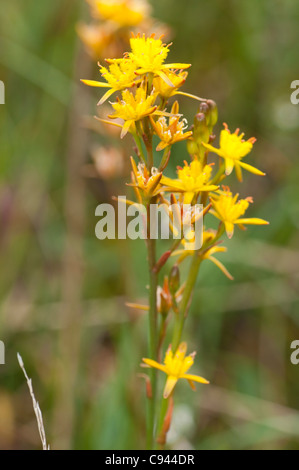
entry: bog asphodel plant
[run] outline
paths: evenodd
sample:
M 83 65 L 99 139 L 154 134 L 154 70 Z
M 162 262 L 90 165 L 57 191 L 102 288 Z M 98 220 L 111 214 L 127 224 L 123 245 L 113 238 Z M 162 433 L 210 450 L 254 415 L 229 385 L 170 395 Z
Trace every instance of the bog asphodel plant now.
M 164 43 L 162 38 L 138 34 L 131 37 L 131 50 L 122 57 L 107 60 L 107 67 L 100 65 L 101 81 L 82 80 L 85 84 L 109 89 L 100 98 L 101 104 L 110 96 L 116 94 L 111 103 L 111 112 L 104 121 L 120 128 L 120 138 L 130 133 L 135 142 L 135 159 L 131 157 L 132 173 L 129 185 L 134 189 L 136 201 L 126 201 L 130 204 L 145 204 L 147 217 L 147 234 L 146 241 L 148 253 L 149 285 L 149 305 L 130 305 L 147 311 L 149 323 L 148 357 L 142 358 L 142 366 L 148 369 L 147 390 L 148 409 L 147 416 L 147 447 L 151 449 L 157 445 L 164 446 L 171 419 L 174 395 L 182 379 L 186 379 L 194 390 L 194 383 L 209 384 L 208 380 L 198 375 L 188 373 L 194 361 L 195 353 L 187 355 L 187 345 L 183 337 L 183 331 L 200 266 L 206 260 L 212 261 L 230 280 L 231 275 L 218 259 L 218 254 L 227 251 L 226 247 L 219 246 L 223 237 L 230 239 L 234 234 L 235 225 L 244 230 L 246 224 L 268 224 L 264 219 L 247 217 L 252 197 L 241 198 L 222 183 L 225 178 L 230 177 L 234 168 L 238 181 L 242 180 L 242 169 L 258 175 L 265 174 L 243 160 L 248 158 L 255 142 L 254 138 L 244 139 L 244 134 L 238 130 L 231 134 L 226 124 L 221 132 L 219 149 L 214 144 L 215 137 L 213 130 L 218 118 L 215 101 L 200 98 L 180 90 L 186 80 L 190 64 L 180 63 L 168 63 L 167 58 L 170 46 Z M 170 230 L 176 235 L 168 250 L 158 258 L 156 240 L 150 237 L 150 212 L 152 204 L 163 205 L 168 213 Z M 189 128 L 176 100 L 182 94 L 200 101 L 193 127 Z M 192 226 L 200 216 L 203 220 L 202 245 L 190 250 L 189 235 L 176 221 L 181 220 L 182 226 L 187 217 Z M 182 165 L 177 168 L 177 178 L 168 176 L 168 167 L 173 146 L 182 141 L 186 142 L 189 155 L 182 158 Z M 179 265 L 186 260 L 190 260 L 189 274 L 183 283 L 180 279 Z M 160 287 L 159 280 L 161 269 L 167 263 L 173 264 L 168 274 Z M 157 376 L 162 378 L 165 373 L 166 379 L 162 394 L 158 397 Z M 210 152 L 219 156 L 218 164 L 210 160 Z M 217 229 L 208 228 L 208 224 L 214 216 Z M 184 204 L 191 206 L 189 212 L 181 217 Z M 104 2 L 95 2 L 101 10 Z M 170 345 L 166 338 L 172 338 Z M 202 209 L 197 211 L 199 203 Z

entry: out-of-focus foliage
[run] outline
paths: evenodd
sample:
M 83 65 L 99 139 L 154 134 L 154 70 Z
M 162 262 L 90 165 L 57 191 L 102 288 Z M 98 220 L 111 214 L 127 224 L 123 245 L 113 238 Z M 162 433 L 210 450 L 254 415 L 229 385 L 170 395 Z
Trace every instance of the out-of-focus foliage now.
M 94 115 L 95 90 L 85 90 L 76 78 L 84 57 L 75 29 L 76 24 L 89 15 L 82 1 L 56 0 L 49 2 L 7 0 L 2 7 L 0 17 L 0 78 L 6 86 L 6 104 L 0 106 L 0 294 L 0 338 L 6 344 L 6 366 L 0 365 L 0 448 L 39 448 L 40 444 L 28 391 L 16 359 L 17 350 L 21 353 L 43 412 L 48 441 L 58 448 L 65 441 L 74 448 L 130 449 L 144 446 L 144 383 L 137 375 L 141 357 L 146 353 L 145 316 L 124 308 L 125 301 L 145 297 L 147 278 L 144 268 L 145 250 L 142 241 L 98 241 L 94 234 L 96 204 L 111 200 L 112 194 L 126 194 L 125 179 L 118 176 L 107 180 L 87 176 L 86 165 L 91 163 L 93 144 L 102 144 L 102 136 L 89 132 L 81 180 L 85 182 L 83 209 L 76 205 L 70 210 L 66 199 L 76 200 L 76 188 L 72 195 L 72 160 L 73 140 L 78 128 L 87 123 L 86 114 Z M 261 181 L 248 173 L 240 195 L 255 195 L 255 216 L 270 220 L 271 225 L 264 229 L 250 227 L 230 243 L 229 252 L 222 257 L 235 279 L 229 282 L 210 262 L 204 265 L 199 278 L 188 325 L 188 343 L 199 351 L 197 362 L 200 374 L 212 381 L 210 386 L 193 393 L 183 384 L 178 386 L 184 405 L 178 403 L 170 438 L 171 445 L 204 449 L 270 448 L 299 449 L 299 367 L 290 363 L 290 343 L 298 338 L 299 225 L 298 158 L 299 107 L 290 103 L 290 83 L 298 78 L 299 5 L 291 0 L 252 1 L 190 0 L 186 2 L 152 0 L 153 16 L 170 26 L 175 44 L 169 58 L 192 63 L 185 90 L 216 101 L 220 108 L 219 130 L 224 114 L 231 129 L 242 123 L 246 136 L 257 136 L 252 163 L 268 173 Z M 70 264 L 76 263 L 76 249 L 69 251 L 72 221 L 80 211 L 83 230 L 76 239 L 82 249 L 79 277 L 69 278 Z M 62 342 L 69 336 L 77 342 L 79 350 L 67 366 L 63 361 Z M 73 373 L 69 408 L 63 413 L 63 377 L 71 377 Z M 65 313 L 76 296 L 78 311 L 73 323 L 65 319 Z M 197 108 L 196 102 L 183 98 L 184 113 L 191 119 Z M 178 143 L 171 164 L 174 170 L 185 149 L 185 143 Z M 68 420 L 67 412 L 73 414 L 69 435 L 61 437 L 63 420 Z M 82 121 L 74 121 L 74 114 L 80 115 L 81 108 L 74 110 L 74 100 L 82 94 Z M 96 64 L 89 64 L 92 71 L 87 77 L 99 78 Z M 72 282 L 78 291 L 72 293 Z

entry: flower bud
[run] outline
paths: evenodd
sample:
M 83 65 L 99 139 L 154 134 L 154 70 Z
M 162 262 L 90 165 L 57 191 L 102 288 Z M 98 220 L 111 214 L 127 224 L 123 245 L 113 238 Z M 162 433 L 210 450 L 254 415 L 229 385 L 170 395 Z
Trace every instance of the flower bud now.
M 160 295 L 160 312 L 162 316 L 167 316 L 171 307 L 169 300 L 167 297 L 166 293 L 161 290 Z
M 218 109 L 216 104 L 215 101 L 211 100 L 207 100 L 208 108 L 209 106 L 209 111 L 207 115 L 207 123 L 211 130 L 215 125 L 217 123 L 218 117 Z
M 193 132 L 194 140 L 199 146 L 203 142 L 208 143 L 209 141 L 210 131 L 206 121 L 206 117 L 204 113 L 200 112 L 195 116 L 194 121 L 194 130 Z M 207 104 L 205 108 L 205 103 L 201 103 L 201 107 L 206 110 Z
M 193 140 L 189 139 L 191 140 L 187 140 L 187 148 L 188 152 L 191 156 L 196 155 L 198 154 L 199 150 L 197 143 Z
M 169 276 L 169 289 L 172 294 L 173 296 L 179 288 L 180 282 L 180 274 L 179 269 L 177 265 L 174 265 L 171 270 Z

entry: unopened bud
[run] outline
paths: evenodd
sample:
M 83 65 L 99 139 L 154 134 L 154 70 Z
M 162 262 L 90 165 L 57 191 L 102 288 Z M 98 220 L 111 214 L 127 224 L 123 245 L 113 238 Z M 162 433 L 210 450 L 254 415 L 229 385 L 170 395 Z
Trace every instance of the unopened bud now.
M 196 155 L 197 155 L 199 151 L 197 143 L 193 140 L 189 139 L 187 141 L 187 148 L 188 152 L 191 156 Z
M 198 127 L 201 123 L 205 123 L 205 114 L 204 112 L 200 112 L 196 114 L 194 118 L 194 126 L 195 128 Z
M 178 101 L 175 101 L 172 107 L 172 111 L 171 109 L 172 114 L 178 114 L 179 112 L 179 105 Z
M 193 134 L 195 142 L 199 145 L 203 142 L 208 143 L 210 134 L 210 131 L 206 121 L 206 117 L 204 113 L 200 112 L 195 116 L 194 121 L 194 129 Z M 205 104 L 204 102 L 201 106 Z
M 214 127 L 218 120 L 218 109 L 216 104 L 215 101 L 211 100 L 207 100 L 207 103 L 209 107 L 209 112 L 207 116 L 207 122 L 208 126 L 212 129 Z
M 179 288 L 180 284 L 180 274 L 179 269 L 177 265 L 174 265 L 171 270 L 169 276 L 169 289 L 172 294 L 173 296 Z
M 171 305 L 170 306 L 169 301 L 167 297 L 163 291 L 161 291 L 160 296 L 160 311 L 161 315 L 166 316 L 168 315 Z
M 199 113 L 203 113 L 205 116 L 209 111 L 209 106 L 207 102 L 202 102 L 199 107 Z

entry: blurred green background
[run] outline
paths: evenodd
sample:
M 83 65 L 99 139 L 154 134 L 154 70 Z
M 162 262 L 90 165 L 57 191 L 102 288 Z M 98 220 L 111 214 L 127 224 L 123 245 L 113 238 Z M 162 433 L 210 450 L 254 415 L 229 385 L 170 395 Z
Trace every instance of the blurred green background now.
M 96 449 L 134 449 L 144 447 L 144 383 L 138 376 L 141 357 L 146 356 L 146 316 L 129 310 L 125 301 L 146 300 L 145 248 L 142 241 L 98 241 L 94 233 L 96 204 L 110 201 L 113 194 L 130 194 L 125 185 L 128 175 L 107 180 L 86 176 L 86 169 L 90 163 L 92 145 L 101 143 L 103 137 L 87 129 L 86 116 L 95 114 L 98 93 L 81 85 L 78 78 L 98 78 L 97 66 L 86 54 L 74 30 L 78 21 L 88 18 L 88 9 L 82 0 L 54 0 L 46 2 L 3 0 L 0 17 L 0 78 L 6 85 L 6 104 L 0 106 L 0 295 L 0 338 L 6 345 L 6 364 L 0 366 L 0 449 L 38 449 L 40 443 L 30 396 L 16 357 L 17 352 L 21 353 L 43 412 L 48 441 L 53 448 Z M 211 385 L 192 392 L 184 382 L 177 386 L 175 417 L 168 441 L 173 448 L 216 449 L 299 449 L 299 365 L 290 364 L 291 342 L 299 337 L 298 301 L 299 261 L 299 168 L 298 151 L 299 107 L 290 103 L 290 83 L 298 78 L 299 4 L 295 0 L 208 1 L 152 0 L 153 16 L 169 25 L 172 31 L 170 61 L 193 63 L 184 90 L 216 101 L 219 108 L 218 133 L 224 121 L 258 139 L 250 162 L 268 174 L 262 178 L 246 173 L 242 186 L 232 178 L 231 187 L 243 196 L 253 195 L 255 202 L 248 215 L 270 220 L 270 227 L 251 227 L 245 232 L 237 232 L 221 259 L 236 279 L 229 282 L 212 263 L 205 262 L 201 270 L 185 332 L 190 351 L 198 350 L 194 370 L 210 380 Z M 182 96 L 180 109 L 191 123 L 197 108 L 196 102 Z M 173 169 L 187 157 L 185 145 L 177 144 L 171 162 Z M 130 150 L 130 137 L 123 143 Z

